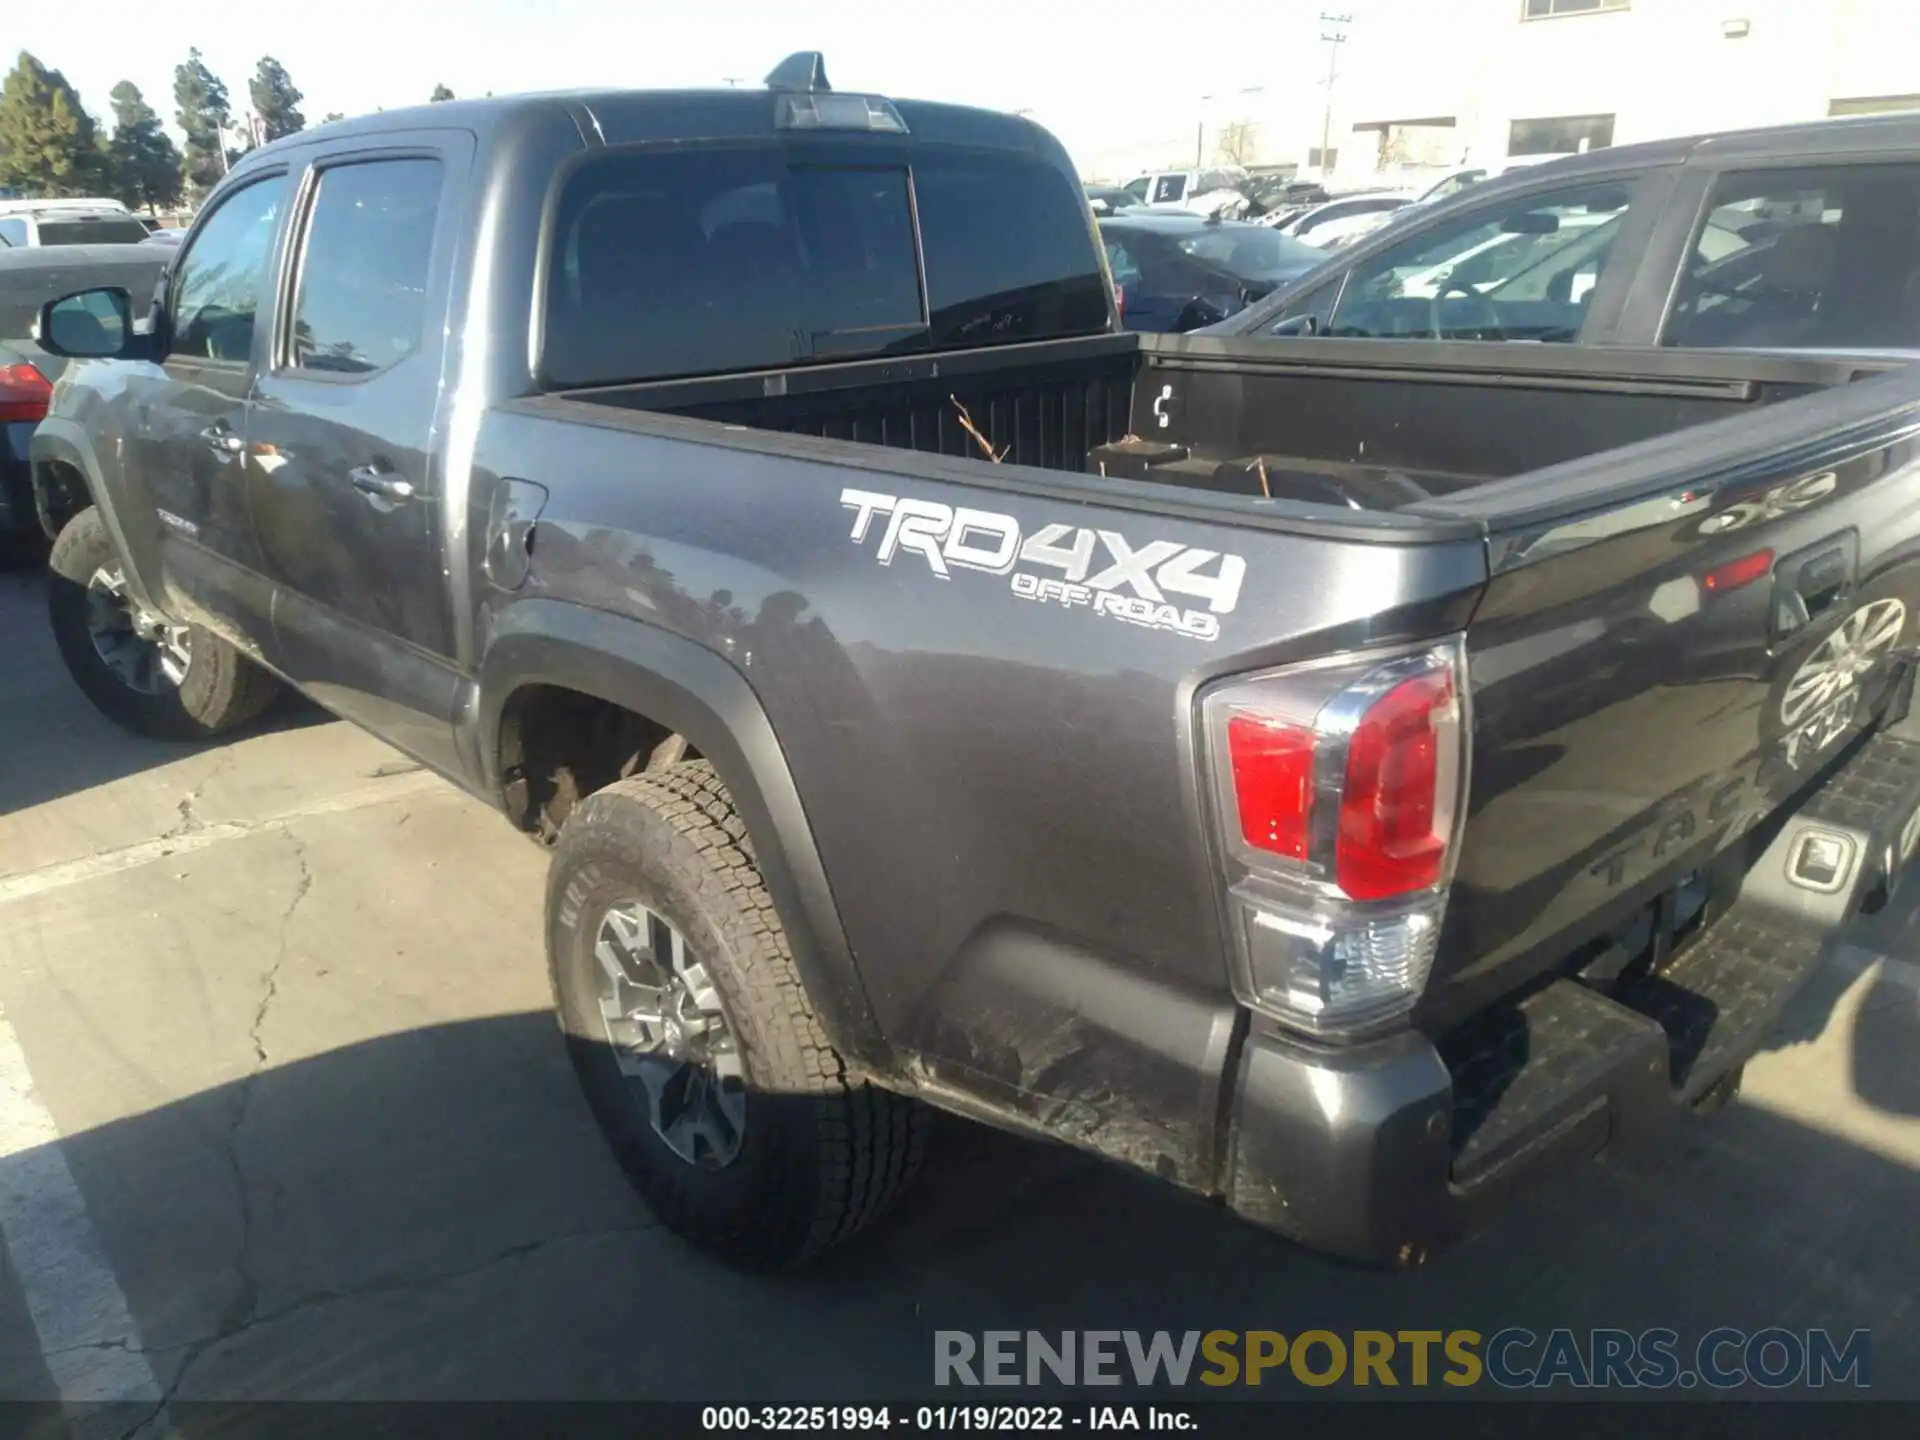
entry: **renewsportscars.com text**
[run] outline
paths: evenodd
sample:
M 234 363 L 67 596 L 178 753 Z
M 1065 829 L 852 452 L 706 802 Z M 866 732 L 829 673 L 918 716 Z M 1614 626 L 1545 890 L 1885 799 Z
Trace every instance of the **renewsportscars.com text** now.
M 1688 1342 L 1672 1329 L 1556 1329 L 1542 1333 L 1512 1326 L 1489 1334 L 1471 1330 L 1245 1331 L 935 1331 L 934 1380 L 938 1386 L 1250 1386 L 1497 1387 L 1507 1389 L 1729 1389 L 1750 1385 L 1773 1389 L 1871 1386 L 1869 1332 L 1713 1329 Z

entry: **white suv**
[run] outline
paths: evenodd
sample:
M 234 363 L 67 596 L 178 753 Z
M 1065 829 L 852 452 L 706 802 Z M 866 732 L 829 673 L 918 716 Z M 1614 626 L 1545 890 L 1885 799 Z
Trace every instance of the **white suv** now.
M 0 248 L 25 248 L 48 245 L 139 243 L 147 238 L 147 226 L 117 201 L 106 199 L 78 198 L 55 200 L 0 200 Z
M 1236 167 L 1216 167 L 1207 169 L 1161 172 L 1139 177 L 1124 187 L 1148 208 L 1185 210 L 1201 214 L 1219 213 L 1223 219 L 1238 219 L 1249 207 L 1250 203 L 1243 188 L 1248 178 L 1246 172 Z

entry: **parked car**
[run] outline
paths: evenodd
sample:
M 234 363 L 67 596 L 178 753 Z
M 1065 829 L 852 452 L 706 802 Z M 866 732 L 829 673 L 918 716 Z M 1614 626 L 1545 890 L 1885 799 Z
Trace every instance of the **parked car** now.
M 135 243 L 147 237 L 147 228 L 118 202 L 93 200 L 12 201 L 0 201 L 0 247 L 19 248 L 65 245 Z
M 1119 187 L 1087 185 L 1084 189 L 1091 210 L 1097 216 L 1122 213 L 1143 208 L 1132 192 Z
M 1447 198 L 1477 183 L 1502 174 L 1563 158 L 1560 154 L 1511 157 L 1490 167 L 1462 167 L 1442 175 L 1416 194 L 1411 203 L 1415 205 L 1425 205 Z
M 76 290 L 108 285 L 127 289 L 136 314 L 144 314 L 165 259 L 144 248 L 116 245 L 0 249 L 0 432 L 0 544 L 14 545 L 20 537 L 38 537 L 42 526 L 35 512 L 30 470 L 30 441 L 50 401 L 53 381 L 61 374 L 68 361 L 39 347 L 30 336 L 43 304 Z
M 1345 196 L 1327 201 L 1276 221 L 1273 229 L 1324 250 L 1337 249 L 1378 227 L 1411 202 L 1406 197 L 1385 192 L 1376 192 Z
M 240 724 L 289 682 L 483 798 L 553 849 L 543 932 L 569 1053 L 601 1125 L 662 1223 L 742 1265 L 788 1265 L 856 1232 L 908 1183 L 927 1135 L 924 1102 L 1090 1149 L 1333 1253 L 1411 1267 L 1542 1179 L 1720 1102 L 1866 898 L 1898 880 L 1920 813 L 1910 659 L 1920 587 L 1920 371 L 1889 359 L 1123 334 L 1076 175 L 1056 141 L 1018 117 L 831 91 L 811 55 L 781 65 L 766 92 L 526 95 L 358 117 L 251 150 L 213 192 L 143 335 L 124 290 L 95 288 L 42 310 L 43 343 L 76 357 L 32 446 L 39 507 L 58 528 L 48 609 L 62 658 L 101 710 L 140 735 L 203 738 Z M 1635 1191 L 1646 1225 L 1667 1223 L 1671 1197 Z
M 1332 198 L 1319 182 L 1256 176 L 1244 188 L 1251 201 L 1249 216 L 1264 216 L 1281 212 L 1277 218 L 1285 218 Z
M 1226 332 L 1316 334 L 1369 339 L 1517 340 L 1606 345 L 1909 352 L 1920 350 L 1920 116 L 1886 115 L 1626 146 L 1517 169 L 1405 216 L 1388 233 L 1355 243 L 1335 265 L 1225 322 Z
M 1205 169 L 1159 172 L 1131 180 L 1124 188 L 1144 206 L 1189 210 L 1199 215 L 1217 214 L 1228 219 L 1240 218 L 1252 206 L 1246 190 L 1248 176 L 1238 167 L 1215 167 Z
M 1416 194 L 1411 204 L 1428 204 L 1451 196 L 1490 177 L 1495 172 L 1485 167 L 1462 167 L 1444 175 Z
M 160 227 L 152 230 L 144 243 L 159 245 L 178 245 L 188 233 L 187 227 Z
M 1197 215 L 1137 211 L 1099 220 L 1100 228 L 1127 329 L 1182 332 L 1213 324 L 1326 261 L 1325 253 L 1290 237 L 1251 224 L 1207 219 Z

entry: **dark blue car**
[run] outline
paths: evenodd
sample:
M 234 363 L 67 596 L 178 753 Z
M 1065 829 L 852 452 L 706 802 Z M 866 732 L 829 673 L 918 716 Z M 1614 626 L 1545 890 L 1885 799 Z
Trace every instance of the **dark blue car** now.
M 1148 212 L 1102 218 L 1099 223 L 1126 326 L 1138 331 L 1183 332 L 1214 324 L 1327 261 L 1328 253 L 1261 226 L 1186 213 Z

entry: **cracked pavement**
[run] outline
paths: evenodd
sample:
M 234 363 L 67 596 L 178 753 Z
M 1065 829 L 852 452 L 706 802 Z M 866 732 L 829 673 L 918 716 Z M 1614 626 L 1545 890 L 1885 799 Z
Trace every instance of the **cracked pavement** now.
M 231 745 L 197 750 L 148 745 L 113 730 L 72 689 L 46 640 L 36 580 L 0 574 L 0 880 L 0 999 L 137 1334 L 44 1352 L 10 1260 L 0 1270 L 0 1399 L 53 1398 L 55 1372 L 79 1350 L 141 1355 L 162 1399 L 402 1398 L 904 1399 L 929 1393 L 934 1328 L 1346 1328 L 1667 1325 L 1694 1335 L 1720 1324 L 1872 1329 L 1877 1392 L 1920 1397 L 1912 1289 L 1920 1248 L 1909 1219 L 1920 1144 L 1914 1040 L 1920 1033 L 1920 922 L 1910 907 L 1882 918 L 1806 999 L 1733 1108 L 1652 1155 L 1580 1171 L 1512 1208 L 1501 1228 L 1406 1278 L 1322 1263 L 1149 1179 L 951 1122 L 907 1211 L 866 1242 L 800 1275 L 759 1281 L 710 1264 L 662 1232 L 633 1197 L 590 1122 L 552 1021 L 539 934 L 544 857 L 489 812 L 370 739 L 295 706 Z M 17 1154 L 0 1158 L 0 1193 L 29 1172 Z

